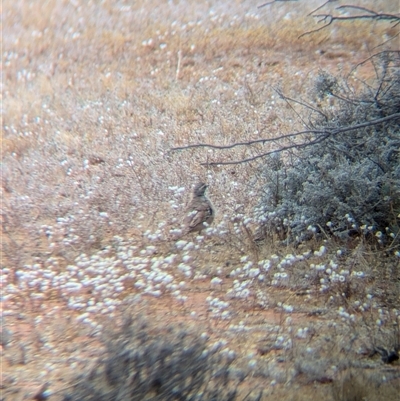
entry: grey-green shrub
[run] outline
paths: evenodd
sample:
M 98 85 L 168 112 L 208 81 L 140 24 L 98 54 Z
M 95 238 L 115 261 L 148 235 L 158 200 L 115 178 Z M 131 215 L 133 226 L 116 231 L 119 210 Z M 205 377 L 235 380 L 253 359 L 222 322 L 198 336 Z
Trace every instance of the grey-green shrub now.
M 391 52 L 374 57 L 380 61 L 379 76 L 373 87 L 369 85 L 362 93 L 356 94 L 345 84 L 339 85 L 337 79 L 323 72 L 316 78 L 315 93 L 322 101 L 327 96 L 335 98 L 337 105 L 334 109 L 319 107 L 320 112 L 310 123 L 310 129 L 326 132 L 309 134 L 307 138 L 303 137 L 302 142 L 322 140 L 309 146 L 271 155 L 266 161 L 261 178 L 265 181 L 256 214 L 265 234 L 276 230 L 282 239 L 302 241 L 314 233 L 323 231 L 330 235 L 346 238 L 350 235 L 366 233 L 381 242 L 398 241 L 399 232 L 400 194 L 400 59 L 399 53 Z M 344 132 L 340 129 L 388 117 L 394 117 L 384 122 Z

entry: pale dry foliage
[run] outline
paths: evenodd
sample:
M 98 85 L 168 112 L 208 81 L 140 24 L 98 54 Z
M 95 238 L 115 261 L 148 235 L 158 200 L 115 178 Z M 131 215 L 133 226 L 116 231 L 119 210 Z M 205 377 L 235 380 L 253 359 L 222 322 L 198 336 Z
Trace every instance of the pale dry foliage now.
M 318 313 L 321 303 L 356 311 L 348 298 L 359 293 L 362 304 L 371 288 L 360 290 L 358 282 L 350 282 L 347 295 L 342 295 L 342 287 L 332 287 L 328 293 L 308 299 L 306 307 L 294 299 L 308 286 L 318 294 L 320 273 L 313 271 L 307 278 L 308 259 L 299 260 L 289 283 L 274 285 L 274 274 L 282 271 L 278 261 L 296 250 L 282 248 L 272 241 L 259 250 L 252 242 L 252 213 L 257 200 L 261 164 L 209 168 L 201 167 L 199 162 L 247 158 L 274 145 L 239 148 L 225 152 L 204 149 L 170 153 L 171 147 L 200 142 L 222 145 L 288 133 L 303 126 L 290 107 L 276 95 L 275 87 L 292 97 L 308 93 L 315 75 L 322 69 L 345 75 L 353 65 L 369 56 L 368 51 L 392 34 L 380 24 L 353 23 L 340 32 L 337 27 L 298 40 L 298 36 L 311 27 L 307 15 L 319 2 L 310 2 L 257 9 L 255 2 L 185 1 L 126 2 L 34 1 L 3 1 L 2 140 L 2 234 L 6 318 L 17 337 L 6 355 L 8 389 L 49 378 L 60 392 L 65 384 L 55 384 L 60 365 L 69 381 L 78 365 L 82 370 L 103 349 L 86 335 L 97 335 L 81 323 L 76 324 L 75 300 L 103 301 L 100 294 L 85 292 L 73 299 L 59 288 L 49 288 L 31 280 L 32 287 L 19 288 L 20 274 L 40 270 L 67 277 L 76 265 L 95 265 L 102 257 L 122 261 L 126 252 L 130 258 L 168 258 L 172 252 L 184 261 L 185 255 L 207 284 L 186 283 L 186 295 L 193 298 L 193 306 L 183 307 L 167 298 L 171 309 L 151 297 L 135 309 L 156 316 L 161 326 L 164 314 L 173 322 L 191 320 L 191 307 L 204 321 L 213 342 L 224 337 L 228 322 L 212 319 L 223 311 L 206 299 L 209 294 L 223 297 L 233 278 L 225 280 L 225 287 L 210 287 L 210 277 L 226 278 L 234 268 L 243 268 L 241 279 L 246 280 L 248 259 L 255 263 L 275 253 L 279 254 L 263 282 L 256 283 L 249 302 L 232 297 L 230 315 L 235 328 L 229 333 L 229 347 L 237 353 L 235 369 L 249 375 L 243 394 L 250 388 L 260 389 L 265 381 L 274 384 L 263 395 L 272 399 L 308 399 L 311 382 L 321 383 L 317 390 L 325 397 L 332 397 L 322 383 L 335 377 L 334 363 L 339 370 L 366 367 L 346 360 L 343 354 L 350 351 L 359 356 L 366 337 L 381 346 L 394 341 L 388 328 L 395 316 L 396 299 L 390 300 L 380 313 L 369 304 L 362 329 L 323 306 L 326 321 L 310 321 L 306 336 L 293 334 L 306 322 L 286 320 L 287 302 L 295 306 L 299 318 Z M 206 181 L 217 215 L 210 233 L 192 249 L 178 248 L 170 240 L 170 230 L 178 228 L 193 185 L 200 180 Z M 369 254 L 363 244 L 349 252 L 353 259 L 342 263 L 351 271 L 366 270 L 371 281 L 385 272 L 372 274 L 378 256 Z M 141 295 L 129 276 L 124 291 L 114 297 L 123 305 L 130 305 L 128 294 Z M 311 253 L 311 262 L 317 264 L 333 260 L 340 245 L 332 244 L 325 259 Z M 366 66 L 349 79 L 355 85 L 371 73 Z M 317 352 L 306 351 L 317 332 L 329 333 L 311 345 Z M 93 352 L 74 348 L 73 342 L 82 338 L 82 348 L 97 347 Z M 348 346 L 342 346 L 350 332 L 360 337 Z M 395 5 L 382 1 L 372 3 L 392 11 Z M 186 267 L 175 261 L 174 272 L 181 268 L 183 279 Z M 60 361 L 58 347 L 69 357 Z M 321 244 L 316 242 L 309 245 L 316 252 Z M 378 315 L 384 327 L 374 327 Z M 256 369 L 248 371 L 260 354 Z M 99 316 L 100 324 L 107 324 L 103 314 Z

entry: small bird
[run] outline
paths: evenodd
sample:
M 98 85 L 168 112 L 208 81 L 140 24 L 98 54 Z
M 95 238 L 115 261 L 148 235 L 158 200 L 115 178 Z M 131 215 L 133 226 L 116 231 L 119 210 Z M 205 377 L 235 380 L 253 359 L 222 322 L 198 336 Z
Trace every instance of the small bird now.
M 207 188 L 206 184 L 200 181 L 194 188 L 193 197 L 187 209 L 187 213 L 184 222 L 185 234 L 193 232 L 199 232 L 208 226 L 214 221 L 215 211 L 212 204 L 209 199 L 205 196 L 205 192 Z

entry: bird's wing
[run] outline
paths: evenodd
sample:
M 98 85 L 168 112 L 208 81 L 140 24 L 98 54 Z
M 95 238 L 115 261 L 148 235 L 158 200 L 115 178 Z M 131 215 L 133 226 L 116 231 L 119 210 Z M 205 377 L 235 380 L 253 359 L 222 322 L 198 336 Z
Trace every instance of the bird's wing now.
M 204 222 L 207 217 L 207 215 L 206 210 L 198 208 L 198 209 L 191 211 L 188 215 L 188 227 L 193 228 Z
M 190 211 L 187 216 L 186 221 L 186 225 L 191 229 L 207 221 L 214 214 L 213 209 L 209 203 L 210 202 L 198 201 L 196 198 L 191 204 L 189 208 Z

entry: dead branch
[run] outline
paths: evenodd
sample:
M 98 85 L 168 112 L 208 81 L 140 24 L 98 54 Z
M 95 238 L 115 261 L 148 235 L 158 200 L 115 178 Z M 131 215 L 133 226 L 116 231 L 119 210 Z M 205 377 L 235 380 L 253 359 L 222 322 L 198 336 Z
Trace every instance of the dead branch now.
M 349 5 L 343 5 L 335 8 L 336 10 L 343 11 L 351 10 L 355 10 L 364 12 L 364 14 L 349 15 L 347 16 L 343 15 L 323 14 L 313 14 L 319 10 L 327 4 L 332 1 L 328 1 L 319 7 L 309 14 L 316 18 L 320 18 L 319 19 L 318 23 L 326 22 L 323 26 L 310 31 L 308 31 L 300 35 L 299 38 L 318 32 L 324 29 L 330 25 L 335 21 L 341 21 L 368 20 L 377 20 L 394 21 L 396 22 L 395 26 L 400 23 L 400 16 L 396 14 L 382 13 L 363 7 L 359 6 Z
M 385 117 L 346 127 L 336 128 L 338 127 L 326 128 L 319 130 L 307 130 L 271 138 L 264 138 L 256 140 L 234 143 L 230 145 L 217 145 L 201 143 L 178 147 L 171 148 L 171 151 L 175 151 L 198 148 L 227 149 L 231 149 L 238 146 L 248 146 L 259 143 L 264 144 L 270 142 L 274 142 L 307 134 L 317 135 L 317 137 L 313 140 L 301 143 L 285 146 L 278 149 L 257 155 L 253 157 L 237 161 L 219 162 L 213 162 L 201 163 L 201 165 L 213 166 L 218 165 L 225 165 L 240 164 L 253 161 L 270 154 L 284 151 L 295 148 L 297 149 L 306 147 L 323 141 L 332 136 L 359 129 L 376 125 L 393 120 L 400 119 L 400 113 L 396 113 Z
M 327 0 L 327 1 L 320 6 L 319 6 L 308 14 L 307 16 L 311 16 L 316 12 L 323 8 L 326 4 L 334 2 L 336 2 L 339 0 Z
M 170 149 L 172 151 L 184 150 L 192 148 L 197 148 L 204 147 L 216 149 L 230 149 L 239 146 L 247 146 L 259 143 L 266 144 L 264 143 L 276 141 L 306 134 L 323 134 L 326 132 L 323 130 L 306 130 L 300 132 L 284 135 L 278 137 L 270 138 L 265 138 L 256 140 L 241 142 L 237 142 L 230 145 L 217 145 L 201 143 L 197 144 L 183 146 L 179 147 L 175 147 Z
M 382 15 L 388 15 L 393 16 L 397 19 L 400 17 L 392 14 L 381 13 L 377 13 L 376 11 L 369 9 L 365 7 L 353 5 L 343 5 L 336 8 L 339 10 L 340 9 L 352 9 L 364 11 L 373 15 L 379 16 Z
M 271 154 L 282 152 L 288 150 L 295 148 L 297 149 L 302 148 L 319 143 L 326 139 L 327 139 L 328 135 L 317 138 L 314 140 L 305 143 L 289 145 L 267 152 L 249 158 L 236 161 L 218 162 L 201 163 L 200 165 L 204 166 L 208 166 L 227 165 L 241 164 L 253 161 Z

